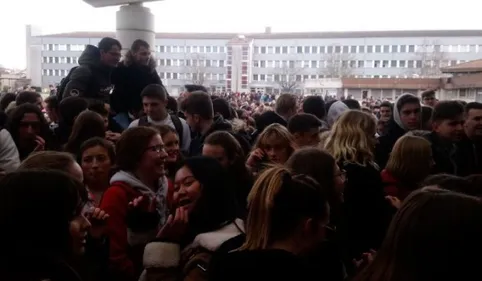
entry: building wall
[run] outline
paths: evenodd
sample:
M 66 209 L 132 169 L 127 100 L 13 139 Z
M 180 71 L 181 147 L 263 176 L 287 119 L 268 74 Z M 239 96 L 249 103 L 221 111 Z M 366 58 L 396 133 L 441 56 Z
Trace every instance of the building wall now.
M 343 76 L 370 78 L 389 78 L 426 77 L 427 73 L 422 73 L 429 63 L 439 63 L 445 66 L 482 58 L 482 37 L 456 37 L 382 37 L 279 39 L 253 39 L 249 49 L 248 78 L 249 87 L 245 91 L 254 90 L 279 91 L 280 85 L 279 80 L 283 77 L 295 81 L 299 92 L 304 92 L 304 81 Z M 191 39 L 157 38 L 154 54 L 158 65 L 157 69 L 161 78 L 169 90 L 179 92 L 184 84 L 202 81 L 205 86 L 215 90 L 225 90 L 227 81 L 227 45 L 231 39 Z M 96 45 L 101 38 L 37 37 L 33 36 L 26 47 L 31 50 L 27 56 L 29 69 L 28 73 L 33 82 L 38 80 L 43 87 L 60 82 L 72 67 L 77 65 L 78 58 L 86 44 Z M 231 65 L 243 65 L 233 61 Z M 439 51 L 432 51 L 434 46 Z

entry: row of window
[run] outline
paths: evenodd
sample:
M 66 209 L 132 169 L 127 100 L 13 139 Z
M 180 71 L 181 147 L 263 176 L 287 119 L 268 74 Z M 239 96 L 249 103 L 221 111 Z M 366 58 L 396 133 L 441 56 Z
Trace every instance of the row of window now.
M 312 75 L 295 75 L 273 74 L 254 74 L 252 81 L 255 82 L 278 82 L 295 81 L 300 82 L 312 80 L 331 78 L 340 78 L 338 77 L 334 77 L 331 75 L 316 74 Z M 406 74 L 404 75 L 348 75 L 345 77 L 356 78 L 411 78 L 415 76 Z
M 84 44 L 43 44 L 42 46 L 42 50 L 45 51 L 82 51 L 84 50 L 86 45 Z
M 78 64 L 78 57 L 42 57 L 42 63 L 53 63 L 57 64 L 61 63 L 72 64 Z
M 345 67 L 356 68 L 381 68 L 379 67 L 388 68 L 418 68 L 423 66 L 421 65 L 429 65 L 435 67 L 445 67 L 454 65 L 465 62 L 465 60 L 429 60 L 431 59 L 423 60 L 365 60 L 345 60 L 341 59 L 326 60 L 316 61 L 318 60 L 304 61 L 253 61 L 253 67 L 260 68 L 288 68 L 286 69 L 323 68 L 335 64 L 340 64 Z
M 185 80 L 198 79 L 209 80 L 224 81 L 226 78 L 226 74 L 204 73 L 198 72 L 200 73 L 183 73 L 163 72 L 159 72 L 160 78 L 163 79 L 176 79 Z M 68 75 L 69 69 L 42 69 L 42 75 L 47 76 L 64 77 Z
M 217 81 L 223 81 L 227 78 L 225 74 L 205 73 L 187 73 L 165 72 L 160 72 L 159 74 L 161 79 L 185 80 L 201 80 L 206 81 L 210 80 Z
M 161 59 L 159 60 L 158 61 L 158 65 L 163 66 L 192 66 L 211 67 L 225 67 L 225 61 L 223 60 L 216 60 L 194 59 Z
M 155 51 L 162 53 L 226 53 L 226 46 L 155 46 Z M 84 44 L 42 44 L 42 51 L 83 51 L 86 45 Z
M 427 52 L 437 52 L 460 53 L 470 52 L 477 53 L 482 52 L 482 45 L 448 45 L 426 44 L 421 45 L 351 45 L 353 46 L 343 45 L 317 46 L 254 46 L 254 54 L 320 54 L 343 53 L 357 54 L 358 53 L 404 53 Z
M 342 53 L 349 53 L 353 54 L 362 53 L 403 53 L 426 52 L 466 53 L 467 52 L 478 53 L 482 52 L 482 45 L 448 45 L 426 44 L 420 45 L 352 45 L 308 46 L 255 46 L 253 50 L 255 54 L 319 54 Z M 162 53 L 225 53 L 227 49 L 225 46 L 156 46 L 156 51 Z M 45 51 L 83 51 L 86 45 L 82 44 L 44 44 L 42 49 Z
M 224 46 L 156 46 L 156 51 L 162 53 L 225 53 L 226 51 L 226 47 Z

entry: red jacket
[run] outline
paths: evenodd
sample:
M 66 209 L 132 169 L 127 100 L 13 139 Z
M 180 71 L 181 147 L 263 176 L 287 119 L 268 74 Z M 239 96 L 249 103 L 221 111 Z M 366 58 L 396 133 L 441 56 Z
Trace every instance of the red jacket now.
M 105 192 L 100 203 L 100 208 L 107 212 L 110 216 L 107 222 L 107 234 L 109 238 L 110 246 L 110 270 L 114 280 L 120 280 L 133 281 L 138 279 L 142 270 L 142 258 L 144 245 L 134 246 L 129 245 L 128 240 L 128 235 L 126 219 L 128 208 L 128 203 L 143 194 L 135 190 L 126 184 L 121 182 L 115 182 Z

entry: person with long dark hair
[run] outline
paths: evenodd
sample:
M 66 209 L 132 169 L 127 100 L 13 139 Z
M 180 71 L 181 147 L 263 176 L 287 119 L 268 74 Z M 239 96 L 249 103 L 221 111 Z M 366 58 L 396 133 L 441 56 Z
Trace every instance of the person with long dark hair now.
M 195 277 L 207 279 L 206 269 L 212 254 L 223 242 L 240 234 L 244 229 L 242 220 L 238 219 L 238 210 L 233 190 L 226 182 L 226 172 L 216 160 L 211 158 L 199 156 L 184 160 L 175 176 L 175 189 L 173 199 L 173 208 L 166 223 L 157 235 L 157 241 L 147 244 L 144 253 L 144 263 L 145 271 L 140 280 L 190 280 Z
M 22 160 L 26 158 L 30 153 L 43 150 L 54 149 L 55 145 L 52 140 L 52 135 L 48 123 L 40 109 L 35 104 L 23 104 L 15 108 L 14 110 L 9 116 L 6 126 L 7 129 L 10 133 L 18 149 L 20 158 Z

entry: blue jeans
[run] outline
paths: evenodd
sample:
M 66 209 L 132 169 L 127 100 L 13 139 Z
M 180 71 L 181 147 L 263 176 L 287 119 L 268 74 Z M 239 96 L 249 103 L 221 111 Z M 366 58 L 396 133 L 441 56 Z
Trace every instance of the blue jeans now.
M 113 117 L 113 119 L 124 129 L 125 129 L 130 125 L 130 121 L 128 113 L 120 113 Z

